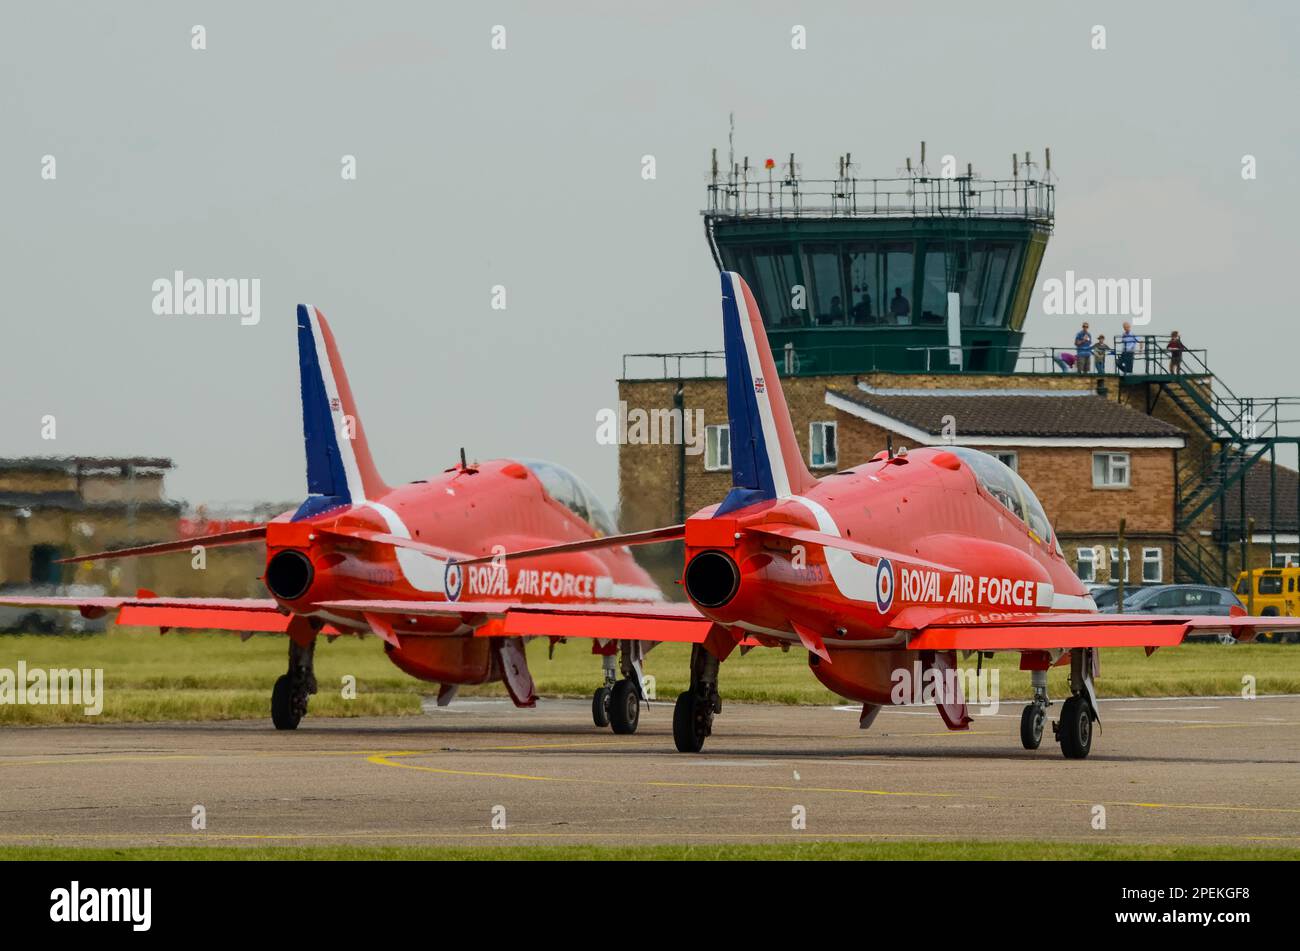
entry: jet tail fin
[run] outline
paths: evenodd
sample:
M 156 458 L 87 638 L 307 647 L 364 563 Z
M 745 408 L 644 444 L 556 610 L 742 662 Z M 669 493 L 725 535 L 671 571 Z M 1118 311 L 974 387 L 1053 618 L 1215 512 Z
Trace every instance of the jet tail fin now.
M 735 272 L 722 272 L 721 280 L 733 488 L 716 512 L 718 516 L 757 502 L 804 493 L 817 482 L 804 464 L 756 300 L 744 279 Z
M 297 520 L 327 509 L 375 498 L 384 494 L 387 488 L 376 469 L 336 343 L 326 320 L 318 309 L 310 305 L 298 305 L 297 313 L 300 377 L 308 490 L 309 496 L 293 517 Z

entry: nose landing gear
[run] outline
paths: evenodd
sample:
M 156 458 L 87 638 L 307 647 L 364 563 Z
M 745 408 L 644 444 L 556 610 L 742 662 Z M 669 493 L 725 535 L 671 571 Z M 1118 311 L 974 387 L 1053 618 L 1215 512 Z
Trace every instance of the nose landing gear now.
M 646 697 L 643 685 L 642 662 L 645 647 L 641 641 L 625 640 L 619 642 L 619 654 L 617 662 L 612 652 L 602 656 L 605 684 L 594 692 L 592 700 L 592 719 L 596 727 L 610 727 L 616 735 L 633 735 L 638 728 L 641 703 Z M 620 670 L 624 677 L 617 678 Z
M 1020 726 L 1020 734 L 1022 745 L 1026 750 L 1036 750 L 1040 746 L 1046 720 L 1047 710 L 1050 705 L 1047 693 L 1047 670 L 1033 670 L 1030 675 L 1035 698 L 1023 709 Z
M 1064 757 L 1071 759 L 1083 759 L 1089 755 L 1093 734 L 1093 722 L 1100 723 L 1093 680 L 1097 672 L 1097 653 L 1095 648 L 1075 649 L 1071 652 L 1071 663 L 1070 686 L 1072 695 L 1062 706 L 1061 718 L 1053 727 Z

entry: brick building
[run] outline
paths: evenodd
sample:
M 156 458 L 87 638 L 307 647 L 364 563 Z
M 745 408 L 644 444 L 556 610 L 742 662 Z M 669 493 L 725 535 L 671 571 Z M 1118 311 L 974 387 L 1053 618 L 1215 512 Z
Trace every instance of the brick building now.
M 9 590 L 86 584 L 110 594 L 133 594 L 139 587 L 177 595 L 247 596 L 261 593 L 262 546 L 241 546 L 207 553 L 206 567 L 196 571 L 188 554 L 65 565 L 56 564 L 58 559 L 80 553 L 174 539 L 213 525 L 211 517 L 187 518 L 181 503 L 165 498 L 164 476 L 172 467 L 171 459 L 154 457 L 61 457 L 0 459 L 0 589 Z M 249 512 L 240 518 L 264 521 L 264 512 Z M 233 527 L 226 518 L 214 530 Z
M 1188 444 L 1185 432 L 1176 425 L 1121 402 L 1120 388 L 1099 389 L 1095 377 L 1072 374 L 929 375 L 878 372 L 859 376 L 791 376 L 781 380 L 803 454 L 813 474 L 853 468 L 890 444 L 896 447 L 957 443 L 989 451 L 1020 472 L 1039 496 L 1070 560 L 1084 579 L 1107 582 L 1118 576 L 1120 519 L 1124 519 L 1129 584 L 1171 582 L 1177 536 L 1173 498 L 1178 453 Z M 621 446 L 619 463 L 621 528 L 632 531 L 675 522 L 724 496 L 730 485 L 730 450 L 724 381 L 718 377 L 672 380 L 621 380 L 619 399 L 657 419 L 675 418 L 652 410 L 702 412 L 705 436 L 701 453 L 693 454 L 668 431 L 654 434 L 661 438 Z M 662 553 L 663 570 L 671 572 L 672 554 Z

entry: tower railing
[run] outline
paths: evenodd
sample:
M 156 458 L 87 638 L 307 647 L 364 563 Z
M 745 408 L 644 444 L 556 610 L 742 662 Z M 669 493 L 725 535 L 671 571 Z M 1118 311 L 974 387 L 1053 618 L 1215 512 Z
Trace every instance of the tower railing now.
M 967 175 L 948 177 L 913 175 L 895 178 L 800 179 L 755 169 L 749 169 L 708 184 L 707 215 L 760 218 L 979 217 L 1019 218 L 1033 221 L 1050 228 L 1054 220 L 1054 184 L 1028 178 L 980 179 Z

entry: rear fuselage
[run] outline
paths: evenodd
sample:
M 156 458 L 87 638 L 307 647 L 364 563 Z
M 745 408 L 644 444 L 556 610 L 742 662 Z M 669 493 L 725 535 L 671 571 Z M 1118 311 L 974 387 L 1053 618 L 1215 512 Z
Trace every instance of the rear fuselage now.
M 364 599 L 568 603 L 600 600 L 657 600 L 661 593 L 624 547 L 470 566 L 456 565 L 456 560 L 586 539 L 598 534 L 592 525 L 550 496 L 532 469 L 516 461 L 497 460 L 446 471 L 428 480 L 397 487 L 376 498 L 294 520 L 288 514 L 268 525 L 266 584 L 284 609 L 320 620 L 342 630 L 368 630 L 371 624 L 362 614 L 318 609 L 320 602 Z M 474 626 L 452 616 L 403 618 L 397 626 L 407 634 L 440 635 L 403 638 L 400 647 L 388 646 L 389 657 L 401 668 L 424 679 L 468 683 L 494 679 L 488 638 L 472 638 Z M 412 539 L 441 550 L 442 557 L 344 535 L 367 532 Z

